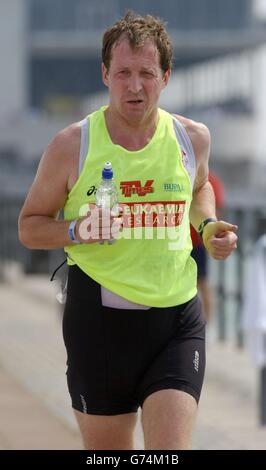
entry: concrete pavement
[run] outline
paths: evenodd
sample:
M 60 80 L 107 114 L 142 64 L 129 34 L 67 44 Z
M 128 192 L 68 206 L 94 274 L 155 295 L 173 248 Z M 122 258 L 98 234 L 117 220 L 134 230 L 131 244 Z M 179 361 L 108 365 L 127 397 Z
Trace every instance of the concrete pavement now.
M 81 449 L 82 447 L 78 433 L 67 426 L 43 405 L 41 400 L 36 397 L 15 380 L 5 371 L 1 367 L 0 372 L 0 388 L 1 392 L 0 399 L 0 450 L 34 450 Z
M 81 443 L 70 405 L 65 376 L 65 352 L 61 332 L 61 311 L 55 299 L 55 285 L 49 283 L 48 276 L 23 276 L 18 273 L 9 277 L 8 282 L 0 284 L 1 311 L 0 324 L 0 449 L 81 449 Z M 236 349 L 231 344 L 221 345 L 213 339 L 208 342 L 207 368 L 205 384 L 202 395 L 193 443 L 194 449 L 266 449 L 266 427 L 261 428 L 258 424 L 257 389 L 258 375 L 245 351 Z M 137 449 L 143 449 L 143 438 L 139 424 L 136 435 Z

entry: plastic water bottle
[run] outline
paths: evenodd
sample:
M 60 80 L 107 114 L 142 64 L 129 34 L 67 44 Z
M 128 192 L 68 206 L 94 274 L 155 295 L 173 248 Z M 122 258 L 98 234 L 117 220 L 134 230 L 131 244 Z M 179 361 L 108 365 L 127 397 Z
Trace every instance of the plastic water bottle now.
M 113 216 L 119 216 L 119 209 L 118 192 L 115 184 L 113 178 L 113 173 L 112 166 L 111 162 L 106 162 L 102 171 L 102 180 L 96 192 L 96 205 L 98 208 L 107 209 L 111 211 Z M 111 239 L 113 240 L 108 240 L 108 244 L 114 243 L 115 239 Z M 103 244 L 104 242 L 103 240 L 99 243 Z

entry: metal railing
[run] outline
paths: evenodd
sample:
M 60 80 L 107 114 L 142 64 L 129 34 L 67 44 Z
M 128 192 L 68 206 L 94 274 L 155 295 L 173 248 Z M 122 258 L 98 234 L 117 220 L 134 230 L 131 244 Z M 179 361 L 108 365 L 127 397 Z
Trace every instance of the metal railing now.
M 238 225 L 238 234 L 239 238 L 237 250 L 231 258 L 224 262 L 212 262 L 210 267 L 213 286 L 217 300 L 217 319 L 218 339 L 223 341 L 232 336 L 238 346 L 243 346 L 243 339 L 240 324 L 241 307 L 243 298 L 245 275 L 254 244 L 261 234 L 266 233 L 266 209 L 261 201 L 248 206 L 243 201 L 231 205 L 224 213 L 224 219 Z M 9 197 L 0 195 L 0 212 L 2 232 L 0 248 L 0 280 L 5 264 L 13 261 L 19 263 L 25 273 L 50 273 L 64 258 L 63 250 L 29 250 L 23 247 L 19 241 L 17 225 L 19 213 L 24 201 L 21 197 Z
M 23 247 L 18 238 L 18 219 L 20 211 L 24 201 L 24 198 L 20 197 L 8 197 L 0 194 L 0 218 L 2 227 L 2 231 L 0 249 L 0 281 L 4 279 L 4 274 L 5 268 L 9 263 L 14 262 L 20 264 L 24 273 L 51 273 L 54 269 L 64 258 L 63 250 L 30 250 Z
M 266 232 L 266 207 L 260 203 L 255 206 L 251 206 L 247 207 L 238 203 L 228 208 L 224 211 L 224 219 L 238 225 L 238 246 L 236 252 L 228 260 L 217 262 L 212 260 L 210 267 L 213 279 L 213 285 L 217 301 L 216 306 L 217 326 L 218 340 L 224 341 L 231 337 L 238 347 L 243 347 L 243 335 L 241 327 L 241 313 L 243 301 L 246 275 L 248 270 L 254 244 L 259 237 Z
M 217 336 L 220 341 L 227 341 L 230 336 L 238 347 L 243 347 L 243 336 L 241 328 L 241 313 L 245 284 L 245 275 L 255 242 L 266 230 L 266 209 L 263 203 L 246 206 L 243 202 L 232 205 L 224 212 L 224 219 L 238 225 L 239 242 L 237 251 L 225 262 L 211 262 L 210 269 L 213 286 L 217 300 L 216 307 L 217 329 Z M 0 195 L 0 211 L 2 234 L 0 248 L 0 283 L 4 278 L 5 265 L 13 261 L 20 264 L 25 273 L 52 273 L 64 258 L 63 250 L 28 250 L 19 243 L 17 224 L 19 213 L 23 203 L 20 197 L 12 198 Z M 266 402 L 265 398 L 266 382 L 266 368 L 262 368 L 260 376 L 259 405 L 260 424 L 266 425 Z

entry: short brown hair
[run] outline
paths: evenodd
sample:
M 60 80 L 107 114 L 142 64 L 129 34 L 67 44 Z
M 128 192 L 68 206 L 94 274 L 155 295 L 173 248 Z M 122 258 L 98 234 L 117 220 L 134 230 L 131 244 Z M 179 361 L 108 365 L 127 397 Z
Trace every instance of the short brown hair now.
M 172 67 L 173 49 L 171 40 L 165 28 L 165 25 L 163 21 L 150 15 L 142 16 L 137 14 L 132 11 L 128 11 L 123 18 L 120 19 L 106 30 L 103 37 L 102 56 L 102 60 L 107 70 L 109 70 L 111 59 L 113 46 L 117 43 L 122 36 L 127 38 L 132 49 L 142 47 L 147 40 L 152 40 L 157 48 L 159 53 L 161 70 L 165 72 Z

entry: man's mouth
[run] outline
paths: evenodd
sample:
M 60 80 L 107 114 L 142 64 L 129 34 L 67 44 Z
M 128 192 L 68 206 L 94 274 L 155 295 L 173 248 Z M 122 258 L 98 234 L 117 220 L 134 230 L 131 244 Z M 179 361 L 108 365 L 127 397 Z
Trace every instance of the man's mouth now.
M 138 104 L 143 102 L 143 100 L 139 99 L 137 100 L 129 100 L 126 102 L 134 104 Z

